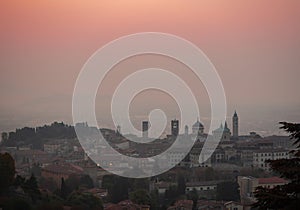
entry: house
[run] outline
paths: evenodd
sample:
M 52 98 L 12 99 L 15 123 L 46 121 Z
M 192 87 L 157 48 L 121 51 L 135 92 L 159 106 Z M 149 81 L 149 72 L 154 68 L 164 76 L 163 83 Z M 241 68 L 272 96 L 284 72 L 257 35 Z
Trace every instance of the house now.
M 238 181 L 240 193 L 241 201 L 243 204 L 248 203 L 255 202 L 254 191 L 255 193 L 256 188 L 260 186 L 260 187 L 273 188 L 276 186 L 283 185 L 288 183 L 288 181 L 279 177 L 259 178 L 252 177 L 248 176 L 249 177 L 242 176 L 238 176 Z
M 141 205 L 135 204 L 131 201 L 129 200 L 126 200 L 122 201 L 117 204 L 109 204 L 103 208 L 106 210 L 150 210 L 150 206 L 148 205 Z
M 224 206 L 224 202 L 223 201 L 207 200 L 198 200 L 197 203 L 197 209 L 200 210 L 226 210 Z
M 224 205 L 225 209 L 228 210 L 244 210 L 244 206 L 240 203 L 233 201 L 228 201 L 230 202 L 226 202 Z
M 179 200 L 177 201 L 176 201 L 174 205 L 169 207 L 168 210 L 192 210 L 193 206 L 193 201 L 191 200 Z
M 42 177 L 47 178 L 53 178 L 53 179 L 57 185 L 58 186 L 60 186 L 61 182 L 62 177 L 63 178 L 66 180 L 71 174 L 75 174 L 80 175 L 84 174 L 84 172 L 82 168 L 73 164 L 61 161 L 56 161 L 42 168 L 41 175 Z
M 290 159 L 290 155 L 288 150 L 284 149 L 261 149 L 263 150 L 258 150 L 253 153 L 253 166 L 267 171 L 270 170 L 269 164 L 264 161 L 269 160 L 286 159 Z

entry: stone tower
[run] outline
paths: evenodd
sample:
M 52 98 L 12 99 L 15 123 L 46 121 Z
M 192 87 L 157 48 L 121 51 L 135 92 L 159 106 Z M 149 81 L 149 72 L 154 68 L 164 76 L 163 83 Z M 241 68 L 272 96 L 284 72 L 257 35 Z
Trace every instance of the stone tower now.
M 238 139 L 239 134 L 238 131 L 238 116 L 235 110 L 233 117 L 232 118 L 233 135 L 233 138 L 236 139 Z

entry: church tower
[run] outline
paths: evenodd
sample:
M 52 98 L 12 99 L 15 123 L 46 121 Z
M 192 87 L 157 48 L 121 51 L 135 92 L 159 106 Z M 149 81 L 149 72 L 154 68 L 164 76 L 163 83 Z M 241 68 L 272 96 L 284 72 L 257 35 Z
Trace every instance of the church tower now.
M 233 137 L 234 139 L 238 139 L 239 134 L 238 131 L 238 116 L 235 110 L 233 117 L 232 118 L 233 133 Z
M 177 137 L 179 133 L 179 120 L 174 119 L 174 120 L 171 121 L 171 132 L 172 136 Z

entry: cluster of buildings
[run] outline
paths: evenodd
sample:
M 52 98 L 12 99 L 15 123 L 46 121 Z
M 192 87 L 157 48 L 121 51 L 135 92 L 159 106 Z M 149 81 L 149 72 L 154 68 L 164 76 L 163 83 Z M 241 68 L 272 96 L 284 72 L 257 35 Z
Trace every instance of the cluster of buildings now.
M 271 189 L 277 186 L 284 185 L 288 183 L 288 181 L 282 178 L 278 177 L 258 178 L 253 177 L 249 176 L 238 176 L 237 183 L 238 181 L 240 194 L 241 203 L 246 204 L 250 204 L 255 202 L 255 198 L 254 193 L 257 187 L 265 187 Z
M 269 167 L 265 160 L 270 159 L 272 160 L 280 158 L 290 158 L 288 151 L 292 148 L 292 144 L 288 136 L 276 136 L 262 137 L 254 132 L 252 132 L 248 135 L 239 136 L 239 118 L 236 111 L 235 111 L 232 117 L 232 133 L 226 122 L 213 131 L 211 135 L 204 133 L 204 126 L 198 119 L 192 126 L 191 133 L 189 132 L 189 128 L 186 124 L 183 134 L 179 134 L 179 120 L 175 119 L 171 121 L 171 134 L 165 138 L 152 141 L 151 144 L 140 144 L 133 142 L 124 141 L 122 144 L 121 152 L 129 156 L 142 157 L 150 157 L 154 155 L 159 154 L 167 149 L 174 141 L 174 137 L 178 138 L 180 142 L 185 143 L 196 137 L 196 141 L 190 152 L 187 154 L 179 147 L 168 154 L 168 157 L 166 161 L 168 165 L 172 166 L 176 165 L 184 167 L 213 167 L 231 164 L 237 168 L 242 167 L 250 167 L 259 168 L 265 170 L 269 170 Z M 219 144 L 210 157 L 208 158 L 210 151 L 202 151 L 205 141 L 209 141 L 217 137 L 221 138 Z M 143 121 L 142 124 L 143 138 L 148 138 L 149 121 Z M 118 132 L 121 132 L 120 127 L 118 127 Z
M 171 128 L 170 135 L 162 139 L 156 139 L 149 143 L 145 143 L 141 144 L 127 140 L 121 133 L 121 128 L 119 125 L 116 131 L 108 129 L 99 129 L 105 138 L 114 149 L 129 157 L 135 157 L 142 160 L 135 163 L 145 168 L 145 164 L 140 157 L 150 157 L 161 153 L 170 147 L 174 142 L 177 137 L 181 143 L 185 143 L 191 140 L 192 137 L 196 137 L 196 141 L 188 154 L 184 153 L 179 147 L 168 154 L 167 159 L 161 160 L 165 164 L 191 170 L 203 169 L 211 167 L 218 171 L 226 170 L 237 174 L 244 169 L 259 169 L 264 172 L 268 173 L 270 169 L 269 165 L 264 161 L 286 158 L 292 158 L 289 152 L 293 146 L 292 141 L 286 136 L 274 136 L 262 137 L 252 131 L 249 135 L 239 135 L 239 117 L 235 111 L 232 117 L 232 133 L 227 123 L 221 124 L 219 128 L 215 129 L 211 135 L 204 132 L 204 125 L 197 119 L 193 125 L 190 132 L 187 124 L 184 128 L 184 133 L 180 134 L 179 125 L 179 120 L 175 119 L 171 121 Z M 73 174 L 81 175 L 88 174 L 94 182 L 95 186 L 100 188 L 103 176 L 110 174 L 94 163 L 90 159 L 79 143 L 78 139 L 49 139 L 44 141 L 43 150 L 34 150 L 27 146 L 2 148 L 2 152 L 9 152 L 15 160 L 17 173 L 23 176 L 30 176 L 36 166 L 40 169 L 39 176 L 53 180 L 57 187 L 61 185 L 61 178 L 66 179 Z M 195 189 L 197 189 L 198 195 L 208 200 L 199 200 L 197 204 L 197 209 L 242 209 L 255 201 L 253 193 L 258 186 L 263 186 L 271 188 L 278 185 L 286 184 L 288 182 L 277 177 L 263 178 L 259 178 L 248 176 L 238 176 L 237 180 L 240 192 L 241 202 L 227 202 L 215 201 L 215 197 L 218 184 L 223 180 L 212 180 L 208 181 L 190 180 L 186 184 L 186 194 Z M 107 154 L 101 161 L 101 165 L 121 171 L 126 170 L 131 167 L 128 163 L 128 159 L 121 159 L 113 155 Z M 206 157 L 207 151 L 202 151 L 205 143 L 215 136 L 221 136 L 220 142 L 209 158 Z M 118 204 L 107 206 L 107 209 L 119 209 L 125 207 L 136 209 L 149 209 L 149 206 L 138 206 L 129 201 L 125 201 Z M 193 205 L 192 201 L 186 200 L 176 202 L 176 203 L 168 209 L 191 209 Z M 96 154 L 103 152 L 106 148 L 92 141 L 88 142 L 92 152 Z M 136 138 L 148 138 L 149 121 L 142 121 L 142 137 L 133 137 Z M 153 186 L 162 194 L 168 189 L 171 183 L 157 183 Z M 90 128 L 85 124 L 80 125 L 95 134 L 98 132 L 97 128 Z M 150 170 L 157 166 L 157 162 L 146 166 Z
M 225 120 L 224 128 L 222 124 L 221 123 L 220 127 L 213 131 L 213 134 L 218 135 L 219 133 L 222 137 L 222 140 L 226 141 L 233 140 L 238 140 L 239 135 L 239 131 L 238 116 L 236 112 L 235 110 L 233 117 L 232 118 L 232 126 L 233 131 L 232 136 L 230 130 L 227 125 L 227 123 Z M 197 118 L 197 120 L 192 126 L 192 131 L 191 135 L 198 136 L 200 136 L 199 137 L 204 135 L 204 125 Z M 173 119 L 175 120 L 171 120 L 171 136 L 176 137 L 179 135 L 180 126 L 179 124 L 179 120 L 177 119 Z M 150 125 L 149 121 L 142 121 L 142 137 L 144 138 L 148 138 L 148 132 Z M 184 135 L 186 136 L 190 134 L 188 125 L 185 125 L 184 130 Z M 117 128 L 117 132 L 121 132 L 121 128 L 119 125 Z

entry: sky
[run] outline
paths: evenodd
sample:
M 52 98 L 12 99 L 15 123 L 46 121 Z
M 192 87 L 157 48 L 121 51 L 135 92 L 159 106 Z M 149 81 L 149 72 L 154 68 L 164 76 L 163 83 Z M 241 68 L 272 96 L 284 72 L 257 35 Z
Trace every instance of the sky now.
M 116 0 L 110 1 L 48 0 L 40 1 L 34 0 L 20 1 L 12 0 L 1 3 L 0 12 L 0 94 L 1 98 L 0 109 L 0 131 L 9 131 L 26 126 L 36 126 L 57 121 L 72 123 L 72 94 L 76 79 L 85 62 L 95 51 L 105 44 L 119 37 L 140 32 L 160 32 L 174 34 L 190 41 L 198 46 L 208 57 L 215 66 L 223 83 L 227 99 L 229 126 L 232 113 L 237 110 L 240 119 L 240 130 L 242 134 L 255 131 L 263 135 L 278 134 L 278 121 L 300 121 L 300 82 L 300 2 L 296 0 L 264 0 L 244 1 L 234 0 L 230 1 L 164 0 Z M 167 108 L 170 116 L 176 115 L 176 107 L 168 96 L 149 91 L 151 97 L 141 94 L 133 101 L 131 112 L 136 124 L 146 116 L 146 112 L 157 105 Z M 146 56 L 123 62 L 124 67 L 116 67 L 115 73 L 108 78 L 106 89 L 111 90 L 118 78 L 137 64 L 152 63 L 155 56 Z M 201 119 L 207 128 L 209 124 L 209 104 L 204 88 L 194 82 L 192 76 L 186 80 L 191 80 L 190 84 L 195 90 L 202 110 Z M 107 101 L 98 100 L 96 110 L 98 118 L 108 127 L 112 126 L 108 119 Z M 170 66 L 176 71 L 176 62 L 161 58 L 156 58 L 156 62 L 165 67 Z M 165 98 L 160 102 L 160 97 Z

